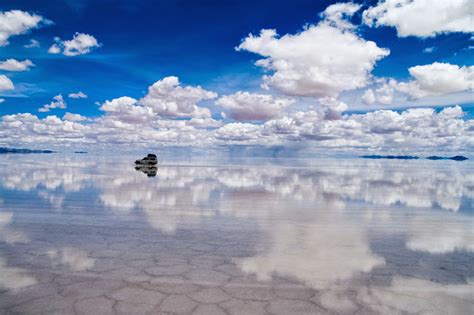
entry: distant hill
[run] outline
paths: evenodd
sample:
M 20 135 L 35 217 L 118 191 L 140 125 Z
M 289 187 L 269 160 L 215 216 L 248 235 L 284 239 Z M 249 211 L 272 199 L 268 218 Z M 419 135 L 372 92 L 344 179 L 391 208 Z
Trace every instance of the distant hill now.
M 46 154 L 55 153 L 55 151 L 49 150 L 36 150 L 21 148 L 12 148 L 0 147 L 0 154 L 36 154 L 41 153 Z
M 436 156 L 430 156 L 426 158 L 430 160 L 448 160 L 463 161 L 468 159 L 467 157 L 461 156 L 446 157 Z
M 416 156 L 395 155 L 365 155 L 360 157 L 367 159 L 398 159 L 405 160 L 420 159 L 420 157 Z M 468 159 L 467 157 L 461 156 L 457 155 L 459 156 L 446 157 L 438 156 L 432 156 L 426 157 L 426 159 L 433 160 L 448 160 L 463 161 Z
M 401 159 L 405 160 L 412 159 L 419 159 L 419 157 L 417 156 L 408 156 L 402 155 L 398 156 L 390 155 L 365 155 L 361 157 L 367 159 Z

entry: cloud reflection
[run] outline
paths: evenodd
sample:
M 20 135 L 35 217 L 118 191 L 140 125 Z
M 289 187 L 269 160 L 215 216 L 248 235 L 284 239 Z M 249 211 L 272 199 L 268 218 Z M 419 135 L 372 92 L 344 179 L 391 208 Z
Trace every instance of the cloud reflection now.
M 373 248 L 372 237 L 402 239 L 405 250 L 430 255 L 451 254 L 455 252 L 474 252 L 473 225 L 472 214 L 466 211 L 474 200 L 474 177 L 471 164 L 416 162 L 343 160 L 322 160 L 315 164 L 296 167 L 270 165 L 252 166 L 213 166 L 161 165 L 152 179 L 127 164 L 88 163 L 68 170 L 64 165 L 25 164 L 21 167 L 1 168 L 3 190 L 31 191 L 50 203 L 51 208 L 63 208 L 77 201 L 69 197 L 88 188 L 98 193 L 85 198 L 98 198 L 87 202 L 101 205 L 100 210 L 116 217 L 140 216 L 154 229 L 169 235 L 208 219 L 224 218 L 228 222 L 253 223 L 260 236 L 255 241 L 255 254 L 235 260 L 243 272 L 269 282 L 275 277 L 293 279 L 315 289 L 326 290 L 320 299 L 328 308 L 345 312 L 356 308 L 357 300 L 372 304 L 381 299 L 387 304 L 406 286 L 411 287 L 420 298 L 436 297 L 436 290 L 444 291 L 447 287 L 424 279 L 414 280 L 398 275 L 377 294 L 360 287 L 351 299 L 339 293 L 349 288 L 349 283 L 387 265 L 387 258 Z M 94 262 L 82 249 L 65 246 L 49 250 L 48 256 L 54 264 L 66 265 L 73 270 L 82 271 L 94 267 Z M 466 286 L 452 284 L 451 297 L 457 298 L 466 294 Z M 0 232 L 4 233 L 11 218 L 5 211 L 0 219 Z M 417 306 L 406 300 L 406 311 Z M 428 286 L 432 291 L 422 291 Z M 90 169 L 98 169 L 95 175 Z M 34 174 L 33 179 L 27 174 Z

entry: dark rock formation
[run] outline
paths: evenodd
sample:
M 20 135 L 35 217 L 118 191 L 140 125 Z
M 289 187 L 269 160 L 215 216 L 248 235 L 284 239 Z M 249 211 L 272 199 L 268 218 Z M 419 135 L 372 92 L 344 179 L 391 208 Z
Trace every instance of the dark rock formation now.
M 55 153 L 55 151 L 49 150 L 34 150 L 22 148 L 12 148 L 0 147 L 0 154 L 31 154 L 44 153 L 46 154 Z
M 415 159 L 419 159 L 419 157 L 417 156 L 408 156 L 402 155 L 398 156 L 390 155 L 365 155 L 361 157 L 367 159 L 400 159 L 404 160 Z
M 427 159 L 432 160 L 448 160 L 463 161 L 469 159 L 466 157 L 457 155 L 457 156 L 448 157 L 436 156 L 431 156 L 427 157 Z

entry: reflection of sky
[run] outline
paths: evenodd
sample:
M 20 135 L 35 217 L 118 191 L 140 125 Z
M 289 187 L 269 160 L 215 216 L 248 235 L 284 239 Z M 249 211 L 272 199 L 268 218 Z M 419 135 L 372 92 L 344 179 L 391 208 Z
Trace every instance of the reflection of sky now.
M 7 166 L 0 160 L 1 191 L 3 200 L 0 210 L 0 241 L 11 246 L 35 241 L 28 233 L 15 225 L 15 217 L 21 221 L 37 208 L 44 214 L 53 213 L 49 219 L 85 225 L 100 222 L 105 225 L 128 224 L 142 220 L 151 228 L 164 235 L 174 236 L 180 229 L 198 230 L 203 222 L 216 222 L 220 228 L 242 224 L 242 229 L 254 229 L 258 236 L 251 245 L 254 255 L 234 259 L 243 274 L 254 275 L 260 281 L 269 281 L 276 277 L 292 279 L 315 289 L 326 290 L 320 299 L 331 309 L 349 311 L 354 307 L 354 299 L 345 300 L 339 293 L 353 287 L 356 280 L 370 273 L 385 272 L 391 275 L 391 281 L 375 294 L 359 284 L 354 293 L 362 303 L 390 303 L 401 290 L 411 290 L 422 299 L 447 295 L 472 300 L 471 271 L 462 276 L 464 284 L 450 282 L 449 277 L 432 282 L 437 276 L 433 269 L 416 280 L 394 268 L 391 255 L 396 255 L 396 247 L 392 252 L 378 251 L 373 248 L 373 242 L 393 238 L 402 240 L 402 248 L 407 254 L 435 259 L 445 256 L 472 255 L 474 240 L 472 210 L 474 195 L 474 166 L 470 163 L 403 161 L 328 160 L 292 167 L 281 165 L 214 166 L 160 165 L 156 177 L 149 178 L 122 160 L 112 164 L 85 158 L 60 161 L 18 157 L 26 162 Z M 94 267 L 96 261 L 86 251 L 65 241 L 50 245 L 44 252 L 51 265 L 82 272 Z M 12 288 L 12 277 L 19 277 L 24 280 L 15 283 L 29 286 L 35 282 L 25 271 L 9 265 L 0 248 L 1 268 L 6 276 L 0 277 L 0 286 Z M 413 309 L 412 301 L 406 300 L 407 310 Z M 388 311 L 381 307 L 378 311 Z

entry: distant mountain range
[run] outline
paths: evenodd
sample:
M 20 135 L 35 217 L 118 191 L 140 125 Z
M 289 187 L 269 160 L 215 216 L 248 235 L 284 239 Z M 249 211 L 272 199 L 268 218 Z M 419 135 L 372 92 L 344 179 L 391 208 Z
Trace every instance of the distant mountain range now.
M 46 154 L 55 153 L 55 151 L 49 150 L 36 150 L 21 148 L 12 148 L 0 147 L 0 154 L 34 154 L 41 153 Z
M 361 157 L 367 159 L 399 159 L 404 160 L 419 159 L 421 158 L 417 156 L 399 155 L 365 155 Z M 448 160 L 463 161 L 468 159 L 467 157 L 461 156 L 457 155 L 459 156 L 446 157 L 438 156 L 432 156 L 426 157 L 426 159 L 433 160 Z

